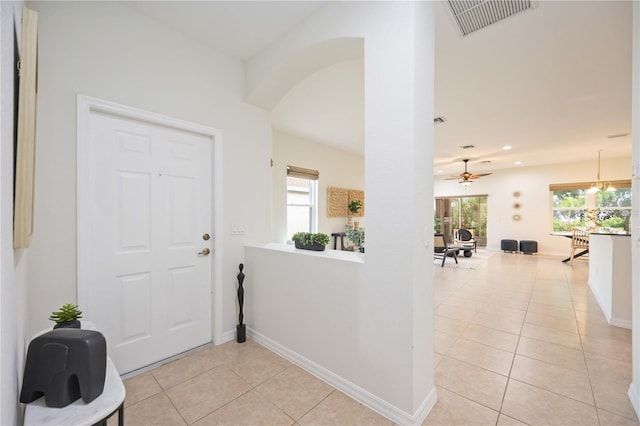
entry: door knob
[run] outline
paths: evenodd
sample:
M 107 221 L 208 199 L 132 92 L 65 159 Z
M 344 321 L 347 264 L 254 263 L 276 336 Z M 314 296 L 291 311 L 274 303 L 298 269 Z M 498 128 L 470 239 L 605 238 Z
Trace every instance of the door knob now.
M 202 255 L 206 256 L 210 254 L 210 250 L 209 248 L 205 248 L 200 252 L 197 254 Z
M 208 233 L 204 233 L 202 238 L 206 241 L 210 239 L 210 235 Z

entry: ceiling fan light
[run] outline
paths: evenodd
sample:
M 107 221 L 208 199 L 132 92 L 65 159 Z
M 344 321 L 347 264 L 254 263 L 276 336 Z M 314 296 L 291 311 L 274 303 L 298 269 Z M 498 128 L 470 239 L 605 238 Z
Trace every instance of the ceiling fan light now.
M 615 192 L 616 190 L 616 188 L 610 183 L 608 183 L 607 186 L 606 190 L 604 191 L 609 192 Z
M 599 190 L 598 186 L 594 183 L 593 183 L 590 188 L 585 192 L 589 194 L 594 194 L 598 192 Z
M 469 186 L 469 185 L 474 182 L 470 180 L 460 180 L 459 183 L 465 187 Z

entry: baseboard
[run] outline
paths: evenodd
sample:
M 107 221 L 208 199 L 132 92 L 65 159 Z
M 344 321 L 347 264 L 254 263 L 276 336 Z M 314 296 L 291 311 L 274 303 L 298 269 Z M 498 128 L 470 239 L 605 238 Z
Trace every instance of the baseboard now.
M 220 338 L 215 339 L 214 343 L 216 346 L 236 339 L 236 329 L 225 331 Z
M 437 401 L 437 396 L 435 387 L 431 390 L 416 412 L 412 415 L 380 398 L 340 376 L 269 338 L 250 328 L 247 328 L 247 334 L 255 341 L 305 370 L 369 408 L 399 425 L 420 425 L 427 416 Z
M 632 321 L 630 320 L 615 318 L 612 317 L 609 323 L 614 326 L 628 329 L 632 330 Z
M 594 291 L 590 284 L 591 292 L 594 296 L 606 319 L 609 324 L 615 326 L 628 329 L 632 329 L 632 321 L 630 320 L 622 319 L 613 317 L 610 309 L 607 309 L 608 307 L 602 300 L 598 293 Z
M 628 396 L 635 412 L 637 417 L 640 418 L 640 395 L 638 395 L 636 388 L 633 382 L 629 385 Z
M 437 395 L 435 385 L 428 394 L 416 412 L 412 417 L 413 419 L 410 424 L 413 425 L 422 425 L 422 424 L 435 405 L 437 401 Z
M 611 324 L 612 318 L 611 314 L 611 310 L 607 305 L 607 304 L 603 302 L 601 297 L 594 289 L 589 282 L 588 284 L 590 288 L 591 292 L 595 298 L 598 304 L 606 319 L 609 324 Z

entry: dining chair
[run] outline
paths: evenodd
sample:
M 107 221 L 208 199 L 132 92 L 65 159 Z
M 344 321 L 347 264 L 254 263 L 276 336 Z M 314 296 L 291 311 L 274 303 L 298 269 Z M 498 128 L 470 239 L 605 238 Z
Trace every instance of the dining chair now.
M 441 267 L 444 267 L 444 264 L 447 258 L 451 255 L 455 261 L 456 265 L 458 262 L 457 255 L 459 248 L 448 246 L 443 234 L 434 234 L 434 259 L 442 259 Z
M 587 231 L 581 228 L 573 227 L 572 230 L 571 248 L 570 261 L 571 266 L 573 264 L 574 257 L 576 250 L 589 250 L 589 235 Z

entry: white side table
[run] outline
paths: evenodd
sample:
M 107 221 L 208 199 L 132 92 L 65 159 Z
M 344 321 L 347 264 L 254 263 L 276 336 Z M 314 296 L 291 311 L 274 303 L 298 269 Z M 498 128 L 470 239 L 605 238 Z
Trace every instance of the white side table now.
M 117 411 L 118 415 L 118 426 L 124 426 L 124 402 L 126 394 L 124 385 L 111 359 L 107 356 L 104 388 L 102 394 L 88 404 L 80 398 L 64 408 L 46 407 L 45 396 L 25 405 L 24 422 L 25 426 L 61 425 L 74 426 L 102 424 L 106 425 L 106 420 Z M 92 323 L 82 321 L 82 329 L 96 330 Z
M 24 426 L 61 425 L 92 425 L 104 422 L 117 411 L 118 415 L 118 426 L 124 426 L 124 401 L 126 393 L 123 383 L 111 359 L 107 357 L 106 375 L 103 393 L 93 401 L 87 404 L 80 398 L 68 406 L 61 408 L 46 407 L 45 396 L 25 405 Z

